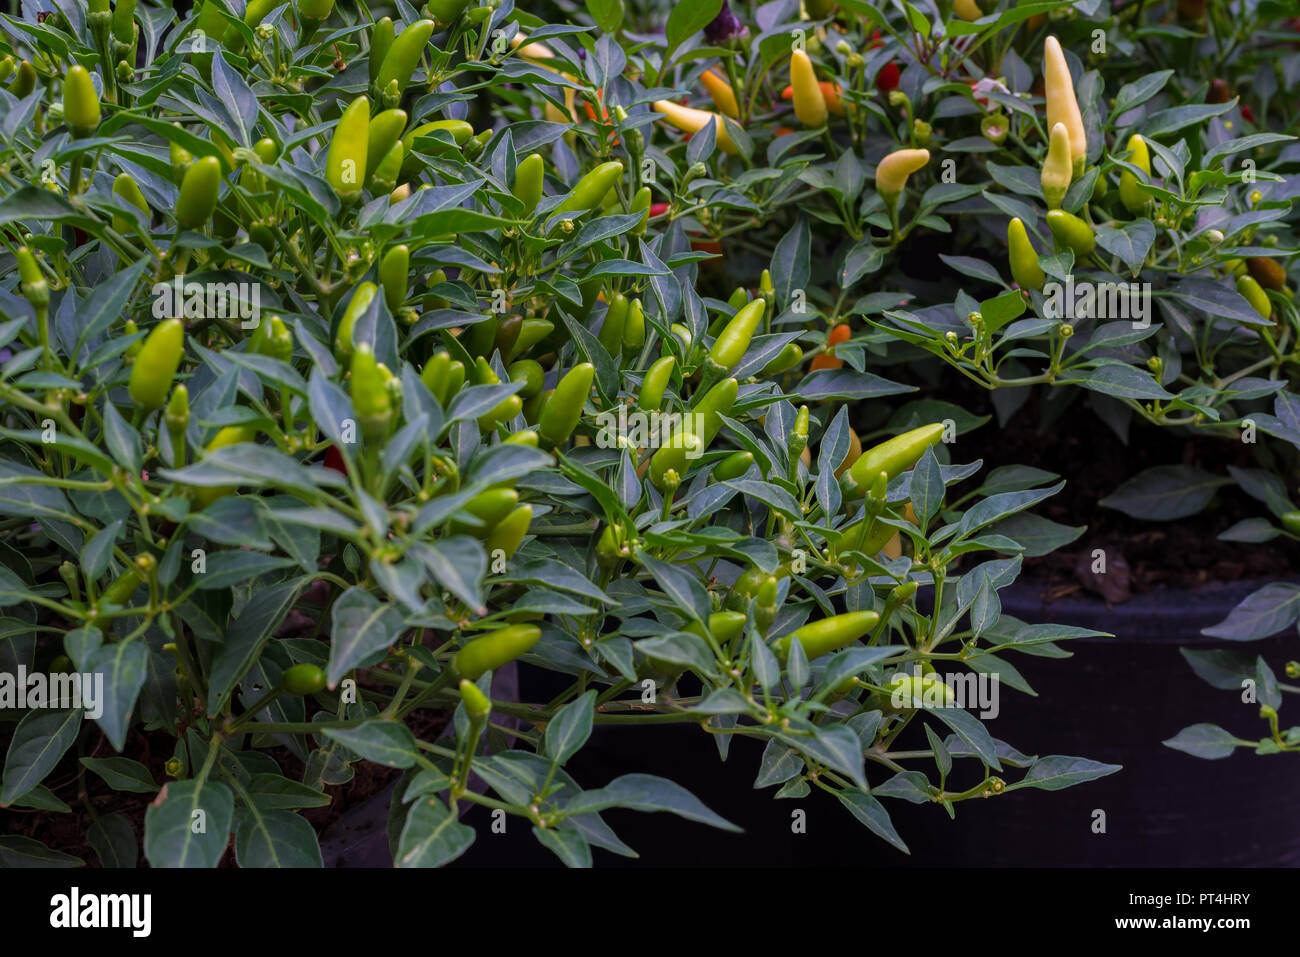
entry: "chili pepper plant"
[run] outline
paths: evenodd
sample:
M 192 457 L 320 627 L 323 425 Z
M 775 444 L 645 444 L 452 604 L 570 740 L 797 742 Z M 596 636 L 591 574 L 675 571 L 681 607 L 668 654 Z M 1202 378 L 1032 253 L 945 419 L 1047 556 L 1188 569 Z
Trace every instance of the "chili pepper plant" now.
M 1270 511 L 1227 538 L 1295 537 L 1296 317 L 1286 266 L 1295 251 L 1291 189 L 1278 170 L 1299 157 L 1291 143 L 1295 35 L 1279 4 L 921 3 L 819 2 L 517 5 L 509 0 L 381 4 L 207 0 L 181 12 L 167 4 L 94 1 L 30 4 L 0 24 L 0 671 L 5 674 L 0 860 L 14 865 L 309 866 L 322 864 L 318 819 L 362 767 L 389 769 L 393 862 L 409 868 L 454 862 L 500 818 L 576 867 L 634 853 L 603 815 L 608 810 L 666 811 L 665 835 L 736 826 L 677 782 L 644 773 L 580 778 L 567 769 L 594 732 L 687 723 L 714 740 L 727 774 L 866 830 L 882 858 L 908 850 L 890 804 L 933 804 L 955 817 L 967 800 L 1039 800 L 1121 769 L 1083 756 L 1023 753 L 991 733 L 984 693 L 1033 694 L 1017 659 L 1069 659 L 1069 640 L 1101 633 L 1004 616 L 998 595 L 1032 562 L 1082 533 L 1034 512 L 1073 478 L 1023 464 L 990 469 L 965 449 L 989 418 L 966 409 L 954 384 L 976 382 L 1004 423 L 1035 394 L 1051 420 L 1085 399 L 1108 426 L 1263 436 L 1227 476 L 1172 462 L 1119 487 L 1107 504 L 1155 521 L 1192 515 L 1233 483 Z M 1218 632 L 1241 641 L 1296 623 L 1295 585 L 1261 589 Z M 1060 297 L 1068 284 L 1145 283 L 1152 312 L 1102 320 Z M 1266 663 L 1248 663 L 1273 726 L 1257 751 L 1293 750 L 1300 741 L 1276 722 L 1281 687 Z M 533 700 L 492 697 L 494 672 L 544 673 L 558 690 Z M 925 236 L 950 244 L 924 283 L 906 270 Z M 1207 757 L 1238 743 L 1200 728 L 1170 742 Z M 1220 687 L 1246 666 L 1236 657 L 1190 657 Z

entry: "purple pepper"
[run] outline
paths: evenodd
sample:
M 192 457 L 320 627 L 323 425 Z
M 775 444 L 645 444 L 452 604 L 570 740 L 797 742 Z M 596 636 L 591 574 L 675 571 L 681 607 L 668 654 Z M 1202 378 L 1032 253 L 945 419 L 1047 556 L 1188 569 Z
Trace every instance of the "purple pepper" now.
M 746 34 L 748 29 L 731 10 L 727 1 L 725 0 L 718 14 L 704 29 L 705 37 L 709 42 L 718 44 Z

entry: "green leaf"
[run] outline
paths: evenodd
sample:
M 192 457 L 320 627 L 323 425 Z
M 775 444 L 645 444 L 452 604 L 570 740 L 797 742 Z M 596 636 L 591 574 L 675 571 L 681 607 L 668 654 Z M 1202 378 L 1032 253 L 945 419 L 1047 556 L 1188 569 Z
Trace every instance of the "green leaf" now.
M 459 821 L 436 796 L 417 800 L 411 808 L 400 836 L 395 864 L 399 867 L 439 867 L 460 857 L 472 844 L 476 835 L 473 829 Z
M 113 790 L 155 794 L 159 789 L 147 767 L 134 760 L 124 757 L 112 757 L 104 758 L 82 757 L 80 763 L 104 780 Z
M 1232 734 L 1219 726 L 1208 723 L 1199 723 L 1183 729 L 1173 737 L 1162 742 L 1166 746 L 1203 759 L 1214 760 L 1228 757 L 1241 742 Z
M 160 793 L 161 802 L 157 806 L 151 805 L 146 809 L 144 850 L 153 868 L 215 868 L 228 843 L 233 813 L 233 796 L 225 784 L 209 781 L 185 780 L 168 782 Z
M 97 818 L 87 830 L 86 839 L 96 854 L 103 868 L 130 869 L 137 867 L 139 852 L 138 840 L 130 821 L 120 813 L 111 813 Z
M 596 690 L 589 690 L 580 697 L 564 707 L 547 723 L 544 739 L 545 752 L 555 765 L 563 765 L 584 745 L 590 736 L 593 727 L 596 696 Z
M 393 720 L 373 719 L 353 728 L 323 728 L 325 735 L 355 752 L 365 759 L 388 767 L 407 768 L 415 765 L 418 751 L 414 736 L 404 724 Z
M 1256 590 L 1235 607 L 1223 621 L 1211 627 L 1202 629 L 1202 633 L 1209 636 L 1237 641 L 1250 641 L 1266 638 L 1291 627 L 1300 619 L 1300 586 L 1275 581 Z
M 210 680 L 208 702 L 209 713 L 217 714 L 222 711 L 236 684 L 259 658 L 266 642 L 280 625 L 309 579 L 302 578 L 255 593 L 229 628 L 225 643 L 218 652 L 213 662 Z
M 381 602 L 367 590 L 354 586 L 345 591 L 335 602 L 332 609 L 332 637 L 327 674 L 328 683 L 331 690 L 355 667 L 376 657 L 400 638 L 405 626 L 403 615 L 395 605 Z
M 1122 769 L 1122 765 L 1106 764 L 1079 757 L 1053 755 L 1041 758 L 1033 764 L 1022 780 L 1007 786 L 1004 793 L 1027 787 L 1050 791 L 1055 791 L 1112 774 Z
M 576 796 L 564 809 L 571 815 L 592 813 L 614 807 L 620 807 L 649 812 L 670 812 L 686 819 L 706 824 L 726 831 L 741 832 L 740 828 L 714 813 L 687 790 L 674 782 L 652 775 L 636 773 L 620 776 L 603 788 L 584 792 Z
M 34 788 L 51 772 L 75 740 L 82 721 L 82 709 L 38 709 L 29 710 L 15 728 L 6 757 L 0 787 L 0 805 L 8 805 Z
M 677 48 L 703 29 L 717 16 L 722 6 L 722 0 L 696 0 L 698 2 L 680 3 L 673 6 L 669 15 L 665 31 L 667 40 L 663 53 L 663 64 L 668 64 Z
M 1148 521 L 1166 521 L 1195 515 L 1207 506 L 1219 488 L 1232 482 L 1193 466 L 1179 465 L 1164 465 L 1146 469 L 1124 483 L 1112 493 L 1098 501 L 1101 506 L 1118 510 L 1133 517 Z
M 235 832 L 235 848 L 236 860 L 241 868 L 319 868 L 324 866 L 316 834 L 310 823 L 299 815 L 289 810 L 265 810 L 257 805 L 241 807 L 236 817 Z
M 910 853 L 909 849 L 895 829 L 888 813 L 878 800 L 864 791 L 854 788 L 847 788 L 835 794 L 841 803 L 867 828 L 903 853 Z

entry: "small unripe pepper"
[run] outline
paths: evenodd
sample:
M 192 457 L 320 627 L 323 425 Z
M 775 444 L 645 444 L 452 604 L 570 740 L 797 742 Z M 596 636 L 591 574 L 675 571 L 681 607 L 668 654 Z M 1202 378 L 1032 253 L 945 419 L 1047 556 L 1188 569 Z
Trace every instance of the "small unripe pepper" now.
M 622 350 L 622 341 L 629 305 L 627 298 L 621 293 L 615 293 L 612 299 L 609 303 L 598 334 L 598 339 L 610 355 L 616 357 L 620 355 Z
M 387 53 L 394 41 L 395 33 L 394 25 L 391 17 L 385 16 L 374 23 L 371 33 L 370 46 L 368 58 L 369 81 L 372 87 L 377 83 L 380 71 Z
M 198 229 L 208 222 L 216 208 L 221 178 L 220 161 L 214 156 L 206 156 L 192 163 L 184 172 L 175 211 L 177 223 L 184 229 Z
M 1138 178 L 1129 170 L 1122 170 L 1119 183 L 1119 195 L 1122 203 L 1129 212 L 1137 214 L 1142 212 L 1149 206 L 1153 198 L 1140 188 Z M 1145 141 L 1140 135 L 1134 134 L 1129 138 L 1127 146 L 1129 152 L 1128 161 L 1149 176 L 1151 172 L 1149 150 Z
M 1241 275 L 1236 280 L 1236 289 L 1248 302 L 1255 311 L 1266 321 L 1271 319 L 1272 305 L 1265 291 L 1258 282 L 1251 275 Z
M 807 624 L 778 640 L 773 647 L 782 659 L 788 657 L 793 642 L 798 639 L 806 657 L 810 660 L 839 649 L 868 634 L 879 622 L 879 614 L 873 611 L 861 612 L 851 612 L 826 618 Z
M 927 449 L 935 445 L 942 439 L 945 427 L 942 423 L 933 423 L 910 431 L 879 444 L 865 451 L 849 470 L 849 475 L 858 488 L 867 489 L 880 473 L 884 471 L 890 480 L 910 468 L 918 461 Z
M 765 310 L 765 304 L 762 299 L 757 299 L 741 308 L 722 330 L 709 353 L 709 358 L 719 369 L 728 370 L 734 367 L 743 359 Z
M 406 89 L 416 66 L 419 62 L 434 28 L 434 21 L 425 19 L 409 25 L 393 40 L 384 57 L 375 81 L 375 85 L 380 92 L 396 81 L 399 94 Z
M 372 349 L 368 343 L 360 343 L 355 348 L 351 357 L 349 386 L 353 407 L 356 413 L 363 438 L 367 442 L 381 443 L 387 439 L 394 418 L 392 400 L 387 384 L 387 378 L 376 360 Z
M 84 66 L 73 65 L 67 72 L 64 84 L 63 97 L 63 111 L 65 121 L 72 130 L 75 136 L 83 137 L 92 136 L 101 121 L 101 110 L 99 97 L 95 90 L 92 78 Z
M 605 195 L 622 176 L 624 168 L 622 162 L 612 161 L 601 164 L 580 178 L 568 195 L 551 213 L 557 215 L 597 208 Z
M 791 55 L 790 72 L 794 106 L 796 117 L 804 127 L 815 128 L 825 125 L 827 118 L 827 104 L 816 78 L 815 70 L 807 53 L 802 50 L 795 50 Z
M 27 60 L 22 60 L 19 65 L 13 78 L 8 88 L 10 92 L 20 99 L 24 98 L 32 93 L 35 88 L 37 77 L 33 64 Z
M 370 119 L 367 134 L 366 168 L 371 171 L 375 170 L 394 145 L 400 142 L 408 118 L 406 112 L 400 109 L 389 109 L 379 113 Z
M 895 206 L 902 191 L 905 187 L 909 176 L 926 165 L 931 157 L 927 149 L 899 149 L 885 156 L 878 165 L 876 175 L 876 190 L 889 206 Z
M 1059 42 L 1054 35 L 1046 38 L 1044 54 L 1044 79 L 1048 129 L 1054 128 L 1057 123 L 1063 123 L 1069 134 L 1072 163 L 1076 175 L 1082 174 L 1086 160 L 1087 148 L 1086 134 L 1068 65 Z
M 1284 530 L 1293 535 L 1300 536 L 1300 511 L 1293 510 L 1285 513 L 1280 517 L 1280 521 Z
M 653 412 L 661 409 L 664 393 L 677 363 L 673 355 L 668 355 L 662 357 L 650 366 L 643 378 L 637 401 L 638 410 L 644 412 Z
M 762 369 L 761 373 L 762 377 L 771 377 L 784 373 L 798 364 L 803 358 L 803 350 L 798 344 L 793 342 L 787 344 L 777 356 Z
M 127 173 L 121 173 L 115 178 L 113 186 L 113 193 L 141 211 L 147 221 L 150 215 L 150 210 L 148 204 L 133 177 Z M 126 233 L 134 229 L 134 224 L 122 217 L 115 214 L 112 221 L 114 230 L 120 233 Z
M 177 383 L 164 413 L 164 423 L 169 434 L 172 447 L 173 468 L 184 467 L 186 454 L 186 443 L 185 438 L 190 418 L 187 387 L 182 383 Z
M 533 513 L 532 505 L 522 504 L 509 513 L 506 517 L 497 522 L 488 535 L 486 544 L 489 554 L 499 549 L 509 558 L 517 551 L 530 526 Z M 518 433 L 518 435 L 537 435 L 532 432 Z
M 1069 135 L 1064 123 L 1058 123 L 1051 129 L 1049 150 L 1042 167 L 1040 179 L 1043 193 L 1049 209 L 1057 209 L 1062 205 L 1072 179 L 1072 161 L 1070 153 Z
M 475 681 L 485 673 L 496 669 L 528 652 L 538 641 L 541 635 L 540 628 L 534 625 L 519 624 L 504 627 L 470 642 L 457 652 L 452 661 L 453 672 L 463 678 Z
M 689 417 L 651 457 L 649 471 L 650 480 L 664 493 L 672 484 L 667 473 L 672 472 L 679 483 L 685 472 L 688 461 L 687 451 L 703 454 L 721 426 L 720 416 L 729 412 L 738 392 L 738 381 L 732 377 L 721 381 L 701 397 L 690 411 L 695 414 Z M 701 416 L 697 421 L 694 415 Z
M 640 299 L 633 299 L 629 302 L 627 315 L 623 327 L 622 347 L 624 351 L 629 354 L 637 352 L 643 346 L 645 339 L 645 319 L 643 307 Z
M 360 193 L 366 181 L 366 167 L 369 144 L 370 106 L 366 96 L 358 96 L 342 113 L 330 141 L 326 159 L 325 178 L 341 199 L 348 200 L 356 198 Z
M 545 163 L 540 153 L 533 153 L 523 159 L 516 168 L 515 178 L 511 188 L 514 196 L 524 205 L 524 217 L 530 217 L 542 198 Z
M 472 726 L 480 726 L 490 718 L 492 707 L 491 700 L 480 690 L 474 682 L 467 679 L 462 679 L 459 684 L 459 689 L 466 714 Z
M 637 236 L 643 235 L 649 218 L 652 196 L 649 186 L 642 186 L 635 194 L 629 206 L 629 214 L 642 213 L 641 219 L 631 231 L 632 235 Z
M 291 361 L 293 350 L 293 335 L 280 316 L 265 313 L 262 320 L 249 342 L 249 352 L 267 356 L 283 362 Z
M 356 288 L 342 317 L 335 337 L 334 350 L 336 357 L 343 358 L 351 354 L 353 347 L 353 330 L 356 320 L 366 312 L 379 289 L 374 282 L 363 282 Z
M 1089 255 L 1095 247 L 1095 235 L 1091 226 L 1080 218 L 1057 208 L 1048 212 L 1046 217 L 1049 228 L 1053 235 L 1060 244 L 1072 250 L 1077 258 Z
M 172 387 L 172 382 L 182 358 L 184 346 L 184 326 L 180 319 L 170 318 L 160 323 L 148 336 L 133 363 L 127 390 L 136 406 L 147 411 L 163 406 Z
M 512 488 L 491 488 L 473 497 L 463 506 L 463 510 L 479 520 L 480 524 L 472 524 L 462 519 L 452 519 L 447 526 L 452 534 L 471 534 L 481 538 L 486 538 L 497 524 L 510 514 L 519 504 L 519 493 Z
M 24 296 L 33 307 L 39 310 L 48 306 L 50 299 L 49 285 L 32 250 L 25 246 L 17 247 L 15 255 L 19 270 L 20 286 Z
M 1046 279 L 1046 275 L 1038 262 L 1038 254 L 1032 244 L 1023 221 L 1018 218 L 1011 218 L 1008 227 L 1008 256 L 1014 281 L 1023 289 L 1041 289 Z
M 384 292 L 385 301 L 390 311 L 395 313 L 405 300 L 407 292 L 409 261 L 409 249 L 404 243 L 389 249 L 381 260 L 378 270 L 378 276 Z
M 726 481 L 738 478 L 747 473 L 754 463 L 754 455 L 747 451 L 738 451 L 726 457 L 715 466 L 712 474 L 714 478 L 720 481 Z
M 591 363 L 582 363 L 569 371 L 558 383 L 552 395 L 540 412 L 538 423 L 538 431 L 541 439 L 549 446 L 558 446 L 568 439 L 581 417 L 582 411 L 593 381 L 595 369 Z
M 319 693 L 326 688 L 326 676 L 324 672 L 319 666 L 307 662 L 294 665 L 282 672 L 280 680 L 280 687 L 283 692 L 293 696 L 302 696 Z

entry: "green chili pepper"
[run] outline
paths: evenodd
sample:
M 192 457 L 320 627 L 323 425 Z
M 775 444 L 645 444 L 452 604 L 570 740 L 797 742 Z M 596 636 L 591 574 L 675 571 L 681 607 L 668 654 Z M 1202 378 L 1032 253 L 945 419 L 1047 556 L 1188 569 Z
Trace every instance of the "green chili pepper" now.
M 1272 306 L 1267 294 L 1256 279 L 1249 275 L 1240 275 L 1236 281 L 1236 289 L 1248 302 L 1255 311 L 1266 321 L 1271 320 Z
M 748 349 L 753 335 L 764 315 L 765 305 L 762 300 L 758 299 L 741 308 L 727 324 L 717 338 L 709 354 L 709 359 L 720 369 L 729 370 L 737 365 L 743 358 Z
M 519 624 L 506 626 L 470 642 L 458 651 L 452 661 L 453 672 L 461 677 L 474 681 L 488 671 L 492 671 L 528 652 L 539 641 L 541 634 L 540 628 L 534 625 Z
M 329 16 L 335 6 L 335 0 L 297 0 L 297 8 L 299 13 L 303 18 L 313 20 L 324 20 Z
M 1129 212 L 1137 214 L 1142 212 L 1152 203 L 1152 197 L 1140 188 L 1138 176 L 1127 170 L 1121 170 L 1119 186 L 1119 195 L 1122 203 Z M 1128 139 L 1127 148 L 1129 152 L 1128 162 L 1137 167 L 1150 177 L 1151 169 L 1149 150 L 1145 141 L 1141 135 L 1135 134 Z
M 35 88 L 37 75 L 33 64 L 27 60 L 22 60 L 18 67 L 15 75 L 8 88 L 17 98 L 21 99 L 31 94 Z
M 616 357 L 621 354 L 623 334 L 629 306 L 627 298 L 621 293 L 615 293 L 612 299 L 609 303 L 597 338 L 610 355 Z
M 405 90 L 432 34 L 434 27 L 433 21 L 427 19 L 418 21 L 408 26 L 396 37 L 385 55 L 376 80 L 376 87 L 382 91 L 392 82 L 397 82 L 399 94 Z
M 123 605 L 127 602 L 144 580 L 134 564 L 130 566 L 101 593 L 96 603 L 96 608 L 108 605 Z
M 1047 276 L 1038 262 L 1038 255 L 1029 238 L 1023 220 L 1013 217 L 1008 224 L 1008 255 L 1013 279 L 1023 289 L 1041 289 Z
M 670 354 L 659 359 L 648 369 L 643 378 L 641 388 L 638 396 L 637 407 L 641 412 L 652 412 L 660 410 L 662 406 L 663 396 L 676 365 L 675 357 Z
M 355 199 L 360 193 L 366 180 L 367 158 L 369 146 L 370 106 L 366 96 L 359 96 L 345 109 L 337 123 L 331 139 L 326 159 L 326 180 L 339 196 L 345 200 Z
M 368 442 L 381 443 L 387 439 L 394 418 L 392 399 L 387 386 L 387 381 L 370 345 L 364 342 L 356 345 L 351 357 L 349 386 L 352 402 L 364 440 Z
M 353 331 L 356 320 L 366 312 L 378 291 L 376 284 L 372 282 L 363 282 L 357 286 L 340 321 L 335 338 L 334 349 L 336 357 L 343 358 L 351 354 L 353 347 Z
M 307 662 L 294 665 L 282 672 L 280 679 L 280 687 L 283 692 L 293 696 L 304 696 L 318 693 L 324 690 L 327 682 L 325 672 L 318 666 Z
M 719 481 L 726 481 L 738 478 L 747 473 L 754 463 L 754 457 L 752 453 L 747 451 L 738 451 L 726 457 L 715 466 L 712 474 L 713 478 Z
M 495 524 L 488 536 L 486 544 L 489 554 L 499 549 L 509 558 L 515 553 L 526 535 L 531 523 L 533 512 L 532 505 L 523 504 L 519 506 Z M 514 433 L 518 436 L 526 435 L 537 436 L 534 432 Z
M 164 423 L 168 431 L 172 448 L 172 463 L 174 468 L 180 468 L 185 465 L 186 451 L 186 432 L 190 419 L 188 392 L 184 384 L 178 383 L 175 387 L 164 414 Z
M 281 317 L 274 315 L 265 315 L 258 328 L 250 339 L 249 351 L 276 359 L 283 362 L 288 362 L 292 359 L 293 349 L 293 335 Z
M 612 161 L 601 164 L 582 177 L 578 181 L 562 202 L 552 211 L 552 215 L 559 216 L 563 214 L 596 209 L 604 196 L 622 176 L 624 168 L 622 162 Z
M 883 471 L 891 480 L 915 464 L 927 449 L 938 443 L 942 438 L 945 428 L 942 423 L 935 423 L 917 428 L 879 444 L 863 452 L 846 474 L 850 475 L 857 487 L 864 489 Z
M 791 342 L 787 344 L 777 356 L 762 369 L 762 377 L 772 377 L 788 371 L 802 361 L 803 355 L 803 349 L 796 343 Z
M 491 351 L 500 353 L 503 358 L 512 354 L 516 343 L 521 332 L 523 321 L 521 316 L 514 315 L 505 318 L 499 322 L 492 344 Z
M 732 611 L 721 611 L 709 614 L 708 625 L 708 632 L 720 646 L 725 646 L 731 643 L 737 636 L 741 634 L 748 620 L 745 614 Z M 692 621 L 682 630 L 704 637 L 704 627 L 699 621 Z
M 1300 536 L 1300 511 L 1293 510 L 1285 513 L 1280 517 L 1280 521 L 1284 530 L 1293 535 Z
M 127 173 L 121 173 L 115 178 L 113 186 L 113 193 L 142 212 L 147 223 L 150 217 L 150 209 L 143 195 L 133 177 Z M 124 217 L 115 214 L 112 219 L 113 228 L 118 232 L 125 234 L 135 229 L 135 224 Z
M 574 367 L 560 380 L 553 393 L 539 414 L 538 427 L 540 437 L 549 447 L 563 444 L 573 432 L 579 421 L 594 378 L 595 368 L 591 363 L 583 363 Z
M 519 393 L 523 398 L 530 398 L 536 395 L 542 390 L 544 373 L 540 364 L 533 360 L 523 359 L 513 363 L 508 367 L 507 371 L 511 380 L 523 382 L 524 386 Z
M 184 326 L 180 319 L 172 318 L 163 321 L 150 332 L 133 364 L 129 380 L 128 392 L 136 406 L 147 411 L 163 406 L 172 387 L 172 381 L 179 367 L 184 348 Z
M 407 154 L 412 153 L 414 141 L 419 137 L 428 135 L 440 131 L 447 132 L 453 139 L 457 145 L 462 145 L 473 136 L 473 127 L 467 121 L 450 119 L 430 122 L 422 125 L 407 133 L 402 139 L 402 143 Z
M 471 498 L 461 509 L 479 521 L 472 523 L 454 518 L 448 524 L 449 531 L 453 534 L 471 534 L 481 538 L 486 538 L 497 524 L 509 515 L 519 504 L 519 492 L 509 488 L 498 488 L 485 491 Z
M 113 36 L 119 43 L 128 44 L 133 44 L 135 40 L 135 31 L 134 16 L 136 5 L 136 0 L 116 0 L 115 8 L 113 12 Z
M 405 300 L 407 292 L 409 261 L 409 248 L 402 244 L 390 248 L 381 260 L 378 270 L 378 276 L 384 292 L 385 301 L 390 311 L 395 313 Z
M 372 87 L 376 85 L 383 62 L 394 40 L 395 34 L 394 25 L 391 17 L 386 16 L 375 22 L 372 29 L 368 60 L 369 76 L 369 81 Z
M 185 171 L 174 213 L 178 224 L 183 229 L 196 229 L 202 227 L 212 216 L 216 208 L 221 178 L 221 162 L 214 156 L 206 156 L 192 163 Z
M 465 712 L 472 727 L 479 727 L 489 719 L 492 708 L 491 700 L 480 690 L 474 682 L 467 679 L 462 679 L 459 684 L 459 688 Z
M 515 177 L 511 192 L 524 206 L 523 217 L 531 217 L 543 195 L 544 161 L 540 154 L 534 153 L 521 160 L 516 169 Z
M 809 623 L 780 639 L 775 643 L 774 648 L 782 659 L 788 657 L 793 641 L 798 640 L 807 658 L 811 660 L 841 648 L 871 632 L 879 622 L 879 614 L 873 611 L 840 614 Z
M 1042 165 L 1040 180 L 1043 193 L 1048 209 L 1058 209 L 1064 200 L 1072 179 L 1072 163 L 1069 133 L 1064 123 L 1057 123 L 1051 128 L 1049 151 Z
M 679 479 L 685 476 L 689 450 L 701 455 L 706 450 L 721 426 L 720 416 L 729 412 L 738 392 L 738 382 L 732 377 L 718 383 L 701 398 L 690 411 L 701 419 L 688 418 L 652 456 L 649 467 L 649 475 L 653 484 L 662 492 L 671 484 L 666 481 L 669 471 L 675 472 Z
M 210 453 L 223 448 L 252 441 L 256 435 L 256 430 L 250 426 L 229 426 L 219 430 L 205 447 L 205 453 Z M 237 486 L 202 486 L 194 488 L 193 493 L 196 505 L 202 510 L 221 498 L 237 491 Z
M 375 170 L 394 145 L 399 143 L 408 118 L 406 112 L 400 109 L 391 109 L 380 112 L 370 119 L 367 134 L 367 151 L 366 168 L 371 171 Z
M 629 302 L 627 315 L 624 322 L 622 341 L 623 351 L 628 354 L 634 354 L 640 350 L 644 344 L 646 323 L 641 300 L 634 298 Z
M 548 320 L 538 319 L 524 319 L 521 325 L 519 334 L 511 353 L 511 358 L 525 354 L 536 345 L 544 341 L 555 329 L 554 324 Z
M 902 702 L 902 707 L 909 710 L 927 707 L 926 702 L 938 699 L 946 705 L 955 704 L 955 695 L 939 676 L 932 674 L 925 674 L 919 677 L 904 674 L 895 676 L 885 687 L 891 700 L 898 700 Z
M 512 394 L 487 413 L 479 417 L 477 421 L 481 431 L 489 431 L 501 423 L 512 419 L 522 411 L 522 401 L 518 394 Z M 475 362 L 475 380 L 478 385 L 493 385 L 501 383 L 486 358 L 479 356 Z
M 629 214 L 642 213 L 641 218 L 631 231 L 632 235 L 639 236 L 644 234 L 648 222 L 652 196 L 649 186 L 642 186 L 635 194 L 629 206 Z
M 774 574 L 770 574 L 755 566 L 747 570 L 737 577 L 723 604 L 726 609 L 739 612 L 746 611 L 751 600 L 760 595 L 770 579 L 774 585 L 779 579 L 789 577 L 791 573 L 789 565 L 783 564 L 778 566 Z
M 89 73 L 83 66 L 73 65 L 66 73 L 63 94 L 63 112 L 65 121 L 72 130 L 75 136 L 86 137 L 93 135 L 100 122 L 101 116 L 100 100 Z
M 500 321 L 499 316 L 487 316 L 480 321 L 469 325 L 460 335 L 459 340 L 470 355 L 477 358 L 490 355 Z
M 472 4 L 473 0 L 428 0 L 425 6 L 425 11 L 435 18 L 439 24 L 450 24 Z
M 1095 237 L 1092 227 L 1080 218 L 1057 208 L 1048 212 L 1046 217 L 1048 226 L 1058 243 L 1071 249 L 1078 258 L 1089 255 L 1095 247 Z

